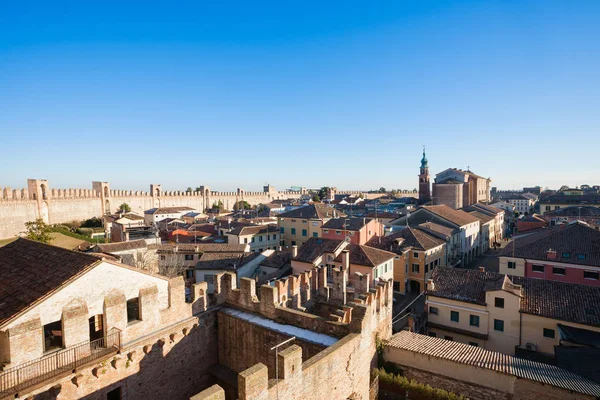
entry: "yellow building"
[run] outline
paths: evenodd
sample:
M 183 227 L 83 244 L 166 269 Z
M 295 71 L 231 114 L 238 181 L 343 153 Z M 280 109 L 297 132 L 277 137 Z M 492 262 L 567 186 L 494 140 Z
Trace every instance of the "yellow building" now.
M 346 215 L 324 204 L 316 203 L 283 213 L 277 216 L 280 236 L 280 243 L 283 248 L 290 248 L 293 246 L 302 246 L 310 237 L 321 237 L 321 226 L 332 218 L 345 217 Z
M 588 286 L 520 277 L 509 277 L 505 275 L 475 270 L 440 268 L 435 270 L 429 281 L 426 302 L 428 317 L 428 335 L 469 344 L 512 355 L 531 355 L 547 359 L 555 357 L 555 346 L 563 345 L 565 340 L 578 346 L 589 345 L 583 337 L 600 339 L 600 312 L 597 307 L 600 301 L 600 289 Z
M 394 266 L 394 291 L 404 294 L 408 292 L 415 293 L 421 293 L 425 288 L 425 281 L 436 267 L 446 265 L 445 260 L 445 250 L 446 242 L 430 233 L 420 229 L 408 227 L 385 237 L 376 237 L 370 240 L 367 245 L 395 253 Z

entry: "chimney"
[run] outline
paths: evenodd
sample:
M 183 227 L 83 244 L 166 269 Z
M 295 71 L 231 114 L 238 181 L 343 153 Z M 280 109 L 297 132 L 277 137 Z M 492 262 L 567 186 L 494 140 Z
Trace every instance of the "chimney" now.
M 546 255 L 548 260 L 556 260 L 557 254 L 555 250 L 549 249 L 548 251 L 547 249 Z
M 344 249 L 341 253 L 342 257 L 342 266 L 348 270 L 349 270 L 350 266 L 350 254 L 349 250 Z
M 293 245 L 292 248 L 292 256 L 293 258 L 297 257 L 298 253 L 298 247 L 297 245 Z

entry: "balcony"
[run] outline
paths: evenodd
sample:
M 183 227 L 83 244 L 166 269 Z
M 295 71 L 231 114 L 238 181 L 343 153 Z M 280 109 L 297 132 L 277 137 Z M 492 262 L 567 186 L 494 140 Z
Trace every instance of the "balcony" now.
M 82 366 L 93 361 L 118 352 L 121 347 L 121 332 L 114 327 L 106 336 L 93 341 L 89 341 L 63 349 L 35 360 L 27 362 L 0 372 L 0 396 L 4 396 L 16 393 L 22 390 L 35 385 L 41 384 L 48 380 L 64 373 L 73 371 Z

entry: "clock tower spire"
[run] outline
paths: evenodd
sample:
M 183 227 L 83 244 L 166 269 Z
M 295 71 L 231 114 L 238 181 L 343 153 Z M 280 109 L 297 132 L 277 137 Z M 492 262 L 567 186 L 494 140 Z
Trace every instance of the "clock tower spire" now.
M 428 202 L 431 200 L 430 177 L 429 173 L 428 162 L 425 151 L 425 146 L 423 146 L 423 156 L 421 160 L 420 172 L 419 177 L 419 204 L 423 204 Z

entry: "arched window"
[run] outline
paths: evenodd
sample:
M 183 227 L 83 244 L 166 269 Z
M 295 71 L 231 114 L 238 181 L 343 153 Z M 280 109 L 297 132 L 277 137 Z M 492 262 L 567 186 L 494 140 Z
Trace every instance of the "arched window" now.
M 40 186 L 42 194 L 42 198 L 43 200 L 47 200 L 46 187 L 46 185 L 45 184 L 41 184 Z

